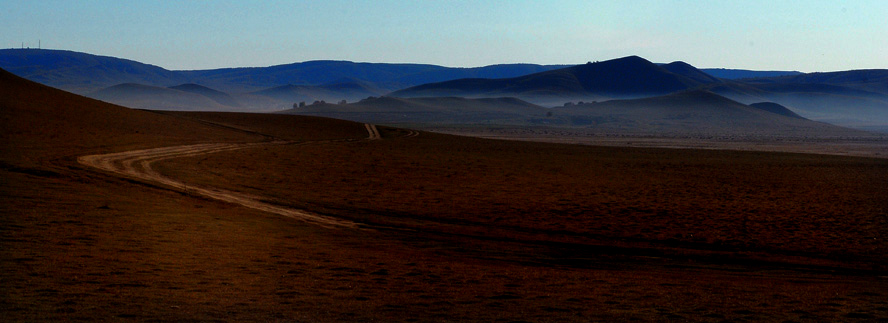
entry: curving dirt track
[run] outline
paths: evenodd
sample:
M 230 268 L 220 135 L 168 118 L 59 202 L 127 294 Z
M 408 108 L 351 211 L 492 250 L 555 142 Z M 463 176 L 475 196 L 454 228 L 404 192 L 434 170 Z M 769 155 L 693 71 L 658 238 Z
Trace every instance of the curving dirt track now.
M 306 211 L 282 207 L 263 202 L 256 196 L 210 187 L 199 187 L 189 186 L 185 183 L 162 175 L 151 168 L 151 164 L 158 161 L 175 158 L 186 157 L 269 145 L 292 144 L 286 140 L 260 143 L 221 143 L 188 145 L 129 151 L 116 153 L 82 156 L 77 159 L 80 164 L 100 169 L 119 175 L 161 184 L 190 193 L 194 193 L 208 197 L 299 220 L 328 228 L 344 227 L 349 228 L 357 228 L 358 224 L 354 222 L 311 213 Z M 375 125 L 364 124 L 370 136 L 366 140 L 380 140 L 381 136 Z
M 369 134 L 368 140 L 377 140 L 381 139 L 381 136 L 376 126 L 371 124 L 364 124 Z

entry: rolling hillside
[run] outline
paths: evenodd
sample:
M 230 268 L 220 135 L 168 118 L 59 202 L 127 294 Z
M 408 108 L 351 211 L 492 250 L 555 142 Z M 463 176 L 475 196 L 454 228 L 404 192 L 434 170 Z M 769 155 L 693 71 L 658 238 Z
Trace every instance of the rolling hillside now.
M 826 122 L 838 125 L 863 129 L 888 131 L 888 94 L 884 94 L 884 89 L 888 89 L 888 80 L 883 76 L 888 75 L 888 70 L 869 70 L 826 73 L 817 73 L 783 77 L 746 80 L 742 82 L 732 81 L 719 84 L 712 84 L 702 87 L 711 91 L 740 102 L 748 104 L 765 101 L 777 103 L 786 107 L 803 117 L 818 121 Z
M 5 163 L 23 163 L 20 167 L 35 167 L 29 161 L 48 154 L 81 154 L 113 146 L 119 149 L 163 146 L 167 144 L 184 144 L 208 141 L 261 140 L 259 136 L 244 134 L 147 111 L 134 110 L 84 97 L 26 80 L 0 69 L 0 121 L 2 125 L 2 143 L 13 146 L 2 150 Z
M 33 49 L 1 49 L 0 54 L 0 67 L 27 79 L 80 94 L 88 93 L 122 83 L 136 83 L 161 87 L 167 87 L 187 83 L 195 83 L 232 94 L 251 92 L 289 84 L 314 86 L 337 83 L 344 79 L 358 80 L 369 83 L 387 92 L 421 84 L 470 77 L 493 78 L 512 77 L 565 67 L 561 65 L 507 64 L 468 68 L 456 68 L 425 64 L 362 63 L 345 61 L 312 61 L 261 67 L 226 68 L 206 70 L 174 71 L 125 59 L 61 50 Z
M 888 132 L 888 70 L 865 70 L 802 74 L 795 72 L 712 69 L 700 70 L 682 61 L 657 65 L 635 56 L 568 67 L 560 65 L 506 64 L 472 68 L 452 68 L 423 64 L 382 64 L 339 61 L 314 61 L 265 67 L 183 71 L 173 71 L 129 60 L 61 50 L 3 49 L 0 53 L 0 66 L 19 76 L 75 93 L 86 94 L 135 108 L 188 110 L 249 111 L 256 112 L 285 110 L 302 101 L 309 103 L 321 100 L 334 103 L 344 100 L 351 102 L 397 90 L 389 95 L 400 97 L 430 97 L 434 96 L 480 98 L 514 97 L 543 106 L 552 107 L 573 101 L 600 101 L 657 96 L 695 88 L 708 90 L 744 104 L 774 102 L 805 118 L 855 128 Z
M 95 55 L 71 51 L 36 49 L 2 49 L 0 53 L 0 67 L 11 73 L 32 81 L 80 94 L 92 92 L 107 87 L 123 83 L 140 83 L 161 86 L 166 86 L 185 83 L 185 79 L 175 72 L 160 67 L 129 60 L 113 57 Z
M 393 97 L 372 98 L 349 104 L 319 104 L 287 110 L 281 113 L 329 117 L 355 121 L 388 124 L 408 124 L 412 127 L 435 128 L 441 126 L 490 126 L 546 127 L 554 129 L 583 129 L 597 133 L 641 135 L 689 136 L 700 137 L 712 136 L 789 137 L 833 138 L 843 136 L 872 137 L 870 133 L 808 120 L 778 104 L 770 102 L 761 102 L 751 105 L 746 105 L 705 90 L 690 90 L 667 95 L 637 99 L 613 100 L 595 103 L 568 104 L 554 108 L 544 108 L 516 98 L 489 98 L 469 99 L 454 97 L 405 98 Z
M 770 136 L 793 136 L 836 137 L 854 135 L 867 135 L 864 132 L 812 121 L 789 115 L 793 112 L 770 105 L 749 106 L 707 91 L 693 90 L 657 97 L 626 100 L 615 100 L 598 103 L 590 103 L 551 109 L 554 115 L 568 118 L 573 125 L 582 126 L 608 131 L 619 131 L 647 133 Z
M 169 87 L 171 89 L 203 95 L 222 105 L 233 107 L 241 107 L 240 103 L 230 95 L 227 93 L 215 90 L 207 87 L 192 83 L 188 83 L 175 86 Z
M 749 106 L 755 108 L 785 116 L 801 119 L 805 119 L 787 108 L 779 104 L 771 102 L 761 102 L 757 103 L 749 104 Z
M 478 97 L 513 96 L 539 104 L 552 105 L 575 99 L 598 100 L 609 98 L 643 97 L 661 95 L 691 88 L 709 83 L 720 82 L 716 79 L 707 75 L 684 63 L 674 63 L 667 66 L 680 73 L 674 72 L 636 56 L 581 65 L 518 77 L 505 79 L 463 79 L 444 82 L 427 84 L 393 92 L 391 96 L 404 97 L 455 96 Z
M 106 88 L 89 94 L 87 96 L 99 100 L 132 108 L 155 110 L 213 111 L 227 111 L 238 110 L 240 107 L 221 104 L 215 99 L 200 93 L 195 93 L 193 87 L 187 87 L 192 91 L 186 91 L 173 88 L 158 87 L 131 83 L 125 83 Z M 216 98 L 221 98 L 225 95 L 216 95 Z
M 781 76 L 798 75 L 803 73 L 796 71 L 760 71 L 740 69 L 712 68 L 704 68 L 700 70 L 707 74 L 721 79 L 730 80 L 755 78 L 772 77 Z
M 888 69 L 872 69 L 868 70 L 858 70 L 802 74 L 796 75 L 764 78 L 760 78 L 748 81 L 755 83 L 805 84 L 823 84 L 840 85 L 866 91 L 888 94 Z
M 286 107 L 290 107 L 295 103 L 302 102 L 311 103 L 315 101 L 323 101 L 338 102 L 342 100 L 350 101 L 354 101 L 373 96 L 378 96 L 386 92 L 366 82 L 347 80 L 346 81 L 316 86 L 302 85 L 285 85 L 249 93 L 254 95 L 268 97 L 282 102 Z
M 343 105 L 335 104 L 319 104 L 296 108 L 281 112 L 287 114 L 319 116 L 364 122 L 392 124 L 415 123 L 470 124 L 524 124 L 527 118 L 544 117 L 548 109 L 514 98 L 493 98 L 471 99 L 453 97 L 411 98 L 379 97 L 366 99 L 358 102 Z

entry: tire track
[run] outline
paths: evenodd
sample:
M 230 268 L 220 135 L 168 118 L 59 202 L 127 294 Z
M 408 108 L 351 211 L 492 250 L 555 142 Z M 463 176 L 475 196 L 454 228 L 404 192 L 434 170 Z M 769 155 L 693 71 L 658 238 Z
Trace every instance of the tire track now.
M 81 156 L 76 160 L 81 164 L 110 172 L 120 176 L 134 178 L 144 181 L 158 183 L 175 189 L 198 194 L 204 196 L 295 219 L 327 228 L 359 228 L 358 224 L 354 222 L 327 216 L 312 213 L 307 211 L 283 207 L 262 202 L 260 197 L 218 188 L 190 186 L 183 182 L 160 174 L 151 167 L 153 163 L 167 159 L 189 157 L 220 152 L 270 145 L 291 144 L 287 141 L 273 141 L 260 143 L 218 143 L 187 145 L 138 150 L 115 153 Z M 364 124 L 369 135 L 367 140 L 380 140 L 381 136 L 375 125 L 369 124 Z
M 364 123 L 365 127 L 369 133 L 368 141 L 369 140 L 380 140 L 381 136 L 376 126 L 372 124 L 370 124 Z
M 179 146 L 139 150 L 108 154 L 83 156 L 78 158 L 79 163 L 123 176 L 161 184 L 179 190 L 208 197 L 299 220 L 328 228 L 358 228 L 357 224 L 353 222 L 312 213 L 302 210 L 287 208 L 262 202 L 259 197 L 218 188 L 210 188 L 191 186 L 181 181 L 170 178 L 160 174 L 151 167 L 153 163 L 167 159 L 189 157 L 219 152 L 236 150 L 267 145 L 285 144 L 289 142 L 271 142 L 267 143 L 233 144 L 206 144 Z

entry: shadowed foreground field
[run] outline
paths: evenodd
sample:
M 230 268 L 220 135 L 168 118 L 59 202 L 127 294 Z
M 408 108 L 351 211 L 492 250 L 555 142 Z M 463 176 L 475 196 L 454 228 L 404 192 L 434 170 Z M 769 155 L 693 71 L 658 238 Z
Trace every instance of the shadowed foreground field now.
M 860 269 L 886 269 L 888 249 L 885 230 L 888 201 L 884 197 L 883 186 L 888 180 L 888 161 L 881 159 L 849 158 L 837 156 L 705 150 L 645 149 L 597 147 L 486 140 L 425 133 L 416 137 L 405 137 L 405 131 L 390 129 L 384 132 L 385 140 L 369 142 L 337 142 L 309 145 L 270 146 L 160 162 L 157 169 L 176 178 L 183 178 L 198 185 L 217 186 L 266 197 L 277 203 L 371 224 L 489 238 L 574 243 L 584 245 L 664 249 L 657 253 L 716 254 L 803 264 L 827 264 Z
M 888 281 L 886 277 L 886 201 L 881 183 L 888 181 L 886 160 L 794 154 L 594 147 L 483 140 L 381 128 L 382 139 L 370 141 L 364 124 L 294 116 L 227 114 L 161 114 L 120 108 L 27 83 L 0 73 L 0 117 L 4 146 L 0 159 L 0 320 L 5 321 L 408 321 L 475 321 L 496 322 L 547 321 L 876 321 L 888 319 Z M 291 140 L 293 145 L 265 146 L 159 162 L 153 169 L 192 185 L 218 187 L 262 197 L 268 201 L 364 223 L 361 229 L 331 229 L 185 193 L 181 189 L 125 178 L 77 164 L 78 156 L 169 146 L 208 143 L 242 143 Z

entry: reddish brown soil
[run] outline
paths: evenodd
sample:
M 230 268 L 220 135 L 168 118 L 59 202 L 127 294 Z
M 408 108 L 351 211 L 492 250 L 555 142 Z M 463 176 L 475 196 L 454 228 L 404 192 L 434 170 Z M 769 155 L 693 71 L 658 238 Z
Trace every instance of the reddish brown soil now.
M 297 117 L 215 114 L 198 123 L 182 117 L 122 109 L 56 92 L 1 75 L 0 108 L 4 149 L 0 157 L 0 306 L 1 321 L 615 321 L 876 321 L 888 319 L 888 282 L 885 278 L 885 203 L 877 186 L 885 180 L 885 160 L 805 155 L 672 150 L 643 150 L 487 141 L 387 129 L 381 130 L 382 140 L 366 141 L 367 129 L 361 124 Z M 154 167 L 177 180 L 263 195 L 273 202 L 371 223 L 360 229 L 328 229 L 293 219 L 188 194 L 160 185 L 121 177 L 77 164 L 76 156 L 211 142 L 259 142 L 273 139 L 327 141 L 323 143 L 255 148 L 162 162 Z
M 197 185 L 218 186 L 268 197 L 281 204 L 327 213 L 365 223 L 484 236 L 638 247 L 727 252 L 732 256 L 766 254 L 767 259 L 796 262 L 805 260 L 782 258 L 809 257 L 817 264 L 837 260 L 855 268 L 884 269 L 888 246 L 885 225 L 888 200 L 880 198 L 882 185 L 888 181 L 888 161 L 880 159 L 852 159 L 834 156 L 697 150 L 611 148 L 483 140 L 425 133 L 419 137 L 399 138 L 400 132 L 392 129 L 385 140 L 374 142 L 347 142 L 292 146 L 273 146 L 163 161 L 156 168 L 177 178 L 187 178 Z M 245 154 L 267 162 L 257 164 Z

